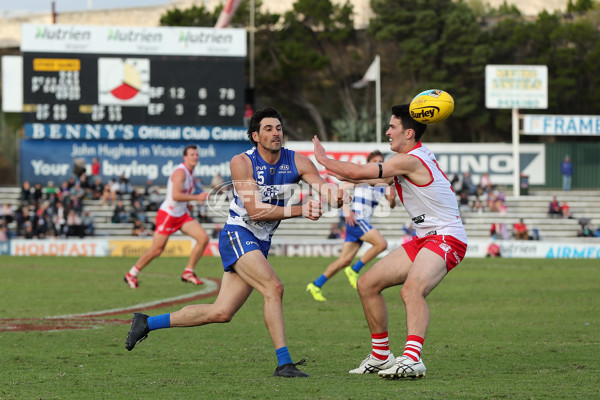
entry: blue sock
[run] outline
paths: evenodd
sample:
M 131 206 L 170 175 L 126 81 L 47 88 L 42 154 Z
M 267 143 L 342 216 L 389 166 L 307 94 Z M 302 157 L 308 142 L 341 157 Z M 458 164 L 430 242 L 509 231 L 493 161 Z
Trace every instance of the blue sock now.
M 353 270 L 358 273 L 360 270 L 365 264 L 360 260 L 356 262 L 352 267 Z
M 170 326 L 170 313 L 169 313 L 157 316 L 152 316 L 147 319 L 148 327 L 150 331 L 158 329 L 169 328 Z
M 293 362 L 289 353 L 287 346 L 276 349 L 276 354 L 278 361 L 278 366 L 285 365 L 283 364 L 293 363 Z
M 314 282 L 315 285 L 320 288 L 327 282 L 328 278 L 326 277 L 322 274 L 319 278 L 317 278 Z

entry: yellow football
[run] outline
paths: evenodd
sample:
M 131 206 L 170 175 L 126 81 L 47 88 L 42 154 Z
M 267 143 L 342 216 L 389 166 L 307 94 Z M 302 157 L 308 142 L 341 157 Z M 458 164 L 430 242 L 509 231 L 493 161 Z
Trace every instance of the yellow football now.
M 426 124 L 433 124 L 443 121 L 451 115 L 454 109 L 454 101 L 451 95 L 445 91 L 437 89 L 431 89 L 422 92 L 413 98 L 410 103 L 409 108 L 411 117 L 417 121 Z

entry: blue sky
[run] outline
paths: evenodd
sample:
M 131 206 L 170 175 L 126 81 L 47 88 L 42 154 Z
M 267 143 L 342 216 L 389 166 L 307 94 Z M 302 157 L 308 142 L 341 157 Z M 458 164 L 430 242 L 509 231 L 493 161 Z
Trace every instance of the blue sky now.
M 169 3 L 169 0 L 54 0 L 57 12 L 62 12 L 88 10 L 94 10 L 118 8 L 125 8 L 149 6 L 159 5 Z M 42 12 L 49 12 L 51 9 L 52 0 L 0 0 L 0 14 L 7 12 L 17 11 Z

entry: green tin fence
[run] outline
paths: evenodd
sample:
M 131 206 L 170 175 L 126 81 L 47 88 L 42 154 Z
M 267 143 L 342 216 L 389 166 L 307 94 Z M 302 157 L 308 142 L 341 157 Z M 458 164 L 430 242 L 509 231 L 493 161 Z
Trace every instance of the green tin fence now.
M 568 154 L 573 165 L 572 189 L 600 189 L 600 142 L 595 143 L 591 142 L 578 143 L 572 142 L 563 142 L 559 143 L 546 143 L 546 188 L 562 188 L 562 175 L 560 170 L 560 166 L 566 154 Z

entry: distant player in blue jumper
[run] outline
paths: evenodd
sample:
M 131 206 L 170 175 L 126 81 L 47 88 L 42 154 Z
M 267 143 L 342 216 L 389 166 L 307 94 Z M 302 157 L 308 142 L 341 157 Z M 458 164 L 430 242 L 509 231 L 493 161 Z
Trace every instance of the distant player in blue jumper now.
M 141 313 L 135 313 L 126 341 L 126 350 L 131 350 L 153 330 L 164 328 L 201 326 L 212 323 L 228 323 L 246 301 L 254 289 L 258 290 L 264 298 L 264 320 L 274 345 L 278 363 L 273 376 L 292 377 L 309 377 L 295 366 L 304 362 L 294 363 L 287 348 L 282 301 L 284 286 L 267 259 L 272 237 L 281 220 L 300 216 L 316 221 L 322 216 L 321 201 L 311 200 L 301 205 L 291 206 L 287 205 L 300 180 L 306 182 L 332 206 L 337 208 L 350 201 L 350 197 L 335 185 L 327 183 L 320 175 L 313 163 L 305 156 L 282 147 L 283 137 L 283 124 L 281 115 L 271 107 L 255 111 L 249 122 L 248 135 L 255 147 L 232 158 L 230 165 L 235 194 L 229 209 L 229 217 L 219 237 L 219 248 L 224 268 L 220 291 L 214 303 L 187 306 L 176 312 L 150 317 Z
M 369 224 L 375 208 L 383 199 L 387 200 L 392 209 L 395 205 L 395 192 L 388 186 L 393 182 L 390 177 L 388 185 L 372 186 L 365 184 L 355 186 L 352 206 L 344 205 L 343 209 L 346 226 L 346 238 L 339 258 L 330 264 L 323 273 L 314 281 L 308 284 L 306 289 L 316 301 L 326 301 L 321 289 L 324 284 L 343 268 L 352 287 L 356 289 L 360 269 L 379 254 L 387 249 L 387 242 L 380 232 Z M 382 153 L 377 150 L 370 153 L 367 158 L 367 163 L 383 163 L 384 159 Z M 354 265 L 350 265 L 364 241 L 372 245 Z

